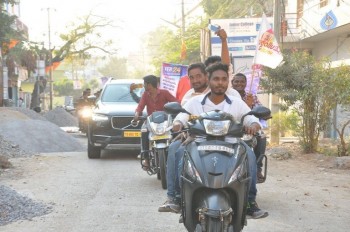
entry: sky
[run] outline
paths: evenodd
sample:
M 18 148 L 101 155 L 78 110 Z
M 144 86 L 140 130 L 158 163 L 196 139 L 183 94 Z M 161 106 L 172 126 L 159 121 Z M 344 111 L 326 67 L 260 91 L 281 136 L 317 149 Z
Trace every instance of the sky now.
M 48 15 L 50 15 L 51 43 L 52 47 L 61 45 L 62 43 L 58 35 L 67 31 L 67 25 L 72 22 L 77 22 L 78 17 L 87 16 L 91 10 L 93 14 L 105 17 L 111 20 L 116 27 L 108 27 L 103 33 L 105 39 L 112 39 L 115 44 L 117 44 L 121 55 L 125 56 L 130 52 L 140 49 L 142 37 L 142 35 L 154 29 L 160 25 L 168 25 L 169 27 L 176 28 L 163 20 L 172 21 L 181 15 L 181 0 L 21 0 L 20 13 L 21 20 L 28 26 L 30 41 L 44 42 L 48 48 Z M 184 0 L 185 4 L 185 10 L 190 9 L 199 2 L 196 0 Z M 48 7 L 50 13 L 48 14 Z

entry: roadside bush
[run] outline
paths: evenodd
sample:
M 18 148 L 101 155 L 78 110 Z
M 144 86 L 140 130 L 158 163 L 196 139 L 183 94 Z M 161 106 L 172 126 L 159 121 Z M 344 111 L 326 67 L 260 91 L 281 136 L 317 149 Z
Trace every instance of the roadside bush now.
M 271 127 L 270 127 L 272 135 L 275 136 L 287 137 L 290 136 L 299 136 L 300 132 L 299 119 L 298 114 L 292 111 L 281 111 L 272 115 L 271 123 Z

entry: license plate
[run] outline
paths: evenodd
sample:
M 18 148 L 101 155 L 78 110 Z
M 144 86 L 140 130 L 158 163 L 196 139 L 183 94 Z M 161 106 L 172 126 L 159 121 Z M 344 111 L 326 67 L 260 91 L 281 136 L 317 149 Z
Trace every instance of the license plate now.
M 137 131 L 124 131 L 124 137 L 141 137 L 141 132 Z
M 168 139 L 169 137 L 169 135 L 153 135 L 151 138 L 151 140 L 157 140 Z

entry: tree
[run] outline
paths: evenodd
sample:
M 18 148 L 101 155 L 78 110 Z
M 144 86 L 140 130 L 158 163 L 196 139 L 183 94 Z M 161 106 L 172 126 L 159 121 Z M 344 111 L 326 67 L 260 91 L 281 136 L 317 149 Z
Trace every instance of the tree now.
M 151 57 L 153 57 L 151 64 L 156 68 L 157 75 L 160 75 L 160 71 L 161 65 L 164 62 L 182 64 L 189 64 L 195 62 L 200 62 L 200 32 L 204 25 L 202 21 L 200 25 L 194 22 L 189 25 L 183 36 L 182 37 L 180 29 L 173 31 L 166 27 L 159 27 L 155 30 L 147 34 L 146 39 L 146 46 L 150 52 Z M 181 54 L 182 38 L 187 46 L 186 53 L 186 59 L 181 60 Z
M 241 18 L 246 16 L 259 17 L 261 16 L 263 12 L 268 16 L 272 16 L 273 0 L 224 0 L 226 1 L 218 0 L 203 0 L 202 4 L 204 11 L 208 14 L 209 18 L 223 19 L 226 18 Z
M 111 57 L 108 63 L 102 67 L 97 70 L 102 74 L 107 77 L 124 78 L 128 78 L 131 76 L 128 74 L 127 65 L 127 59 L 123 58 L 113 57 Z
M 335 69 L 331 67 L 329 60 L 325 58 L 317 59 L 307 51 L 299 51 L 295 50 L 284 54 L 285 63 L 276 69 L 264 68 L 265 73 L 268 78 L 261 81 L 261 86 L 269 92 L 280 96 L 286 106 L 295 108 L 301 119 L 301 143 L 306 153 L 316 152 L 318 145 L 318 139 L 321 131 L 325 129 L 329 121 L 329 116 L 332 109 L 338 104 L 346 102 L 350 95 L 350 69 L 344 66 Z

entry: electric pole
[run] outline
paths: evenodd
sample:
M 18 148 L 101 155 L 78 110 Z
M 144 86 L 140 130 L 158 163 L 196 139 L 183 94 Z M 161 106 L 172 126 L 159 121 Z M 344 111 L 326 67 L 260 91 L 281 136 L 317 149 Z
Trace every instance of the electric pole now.
M 48 20 L 48 40 L 49 58 L 49 85 L 50 91 L 49 89 L 50 100 L 50 104 L 49 109 L 52 110 L 53 106 L 53 86 L 52 69 L 52 59 L 51 42 L 51 36 L 50 19 L 50 8 L 47 8 Z

